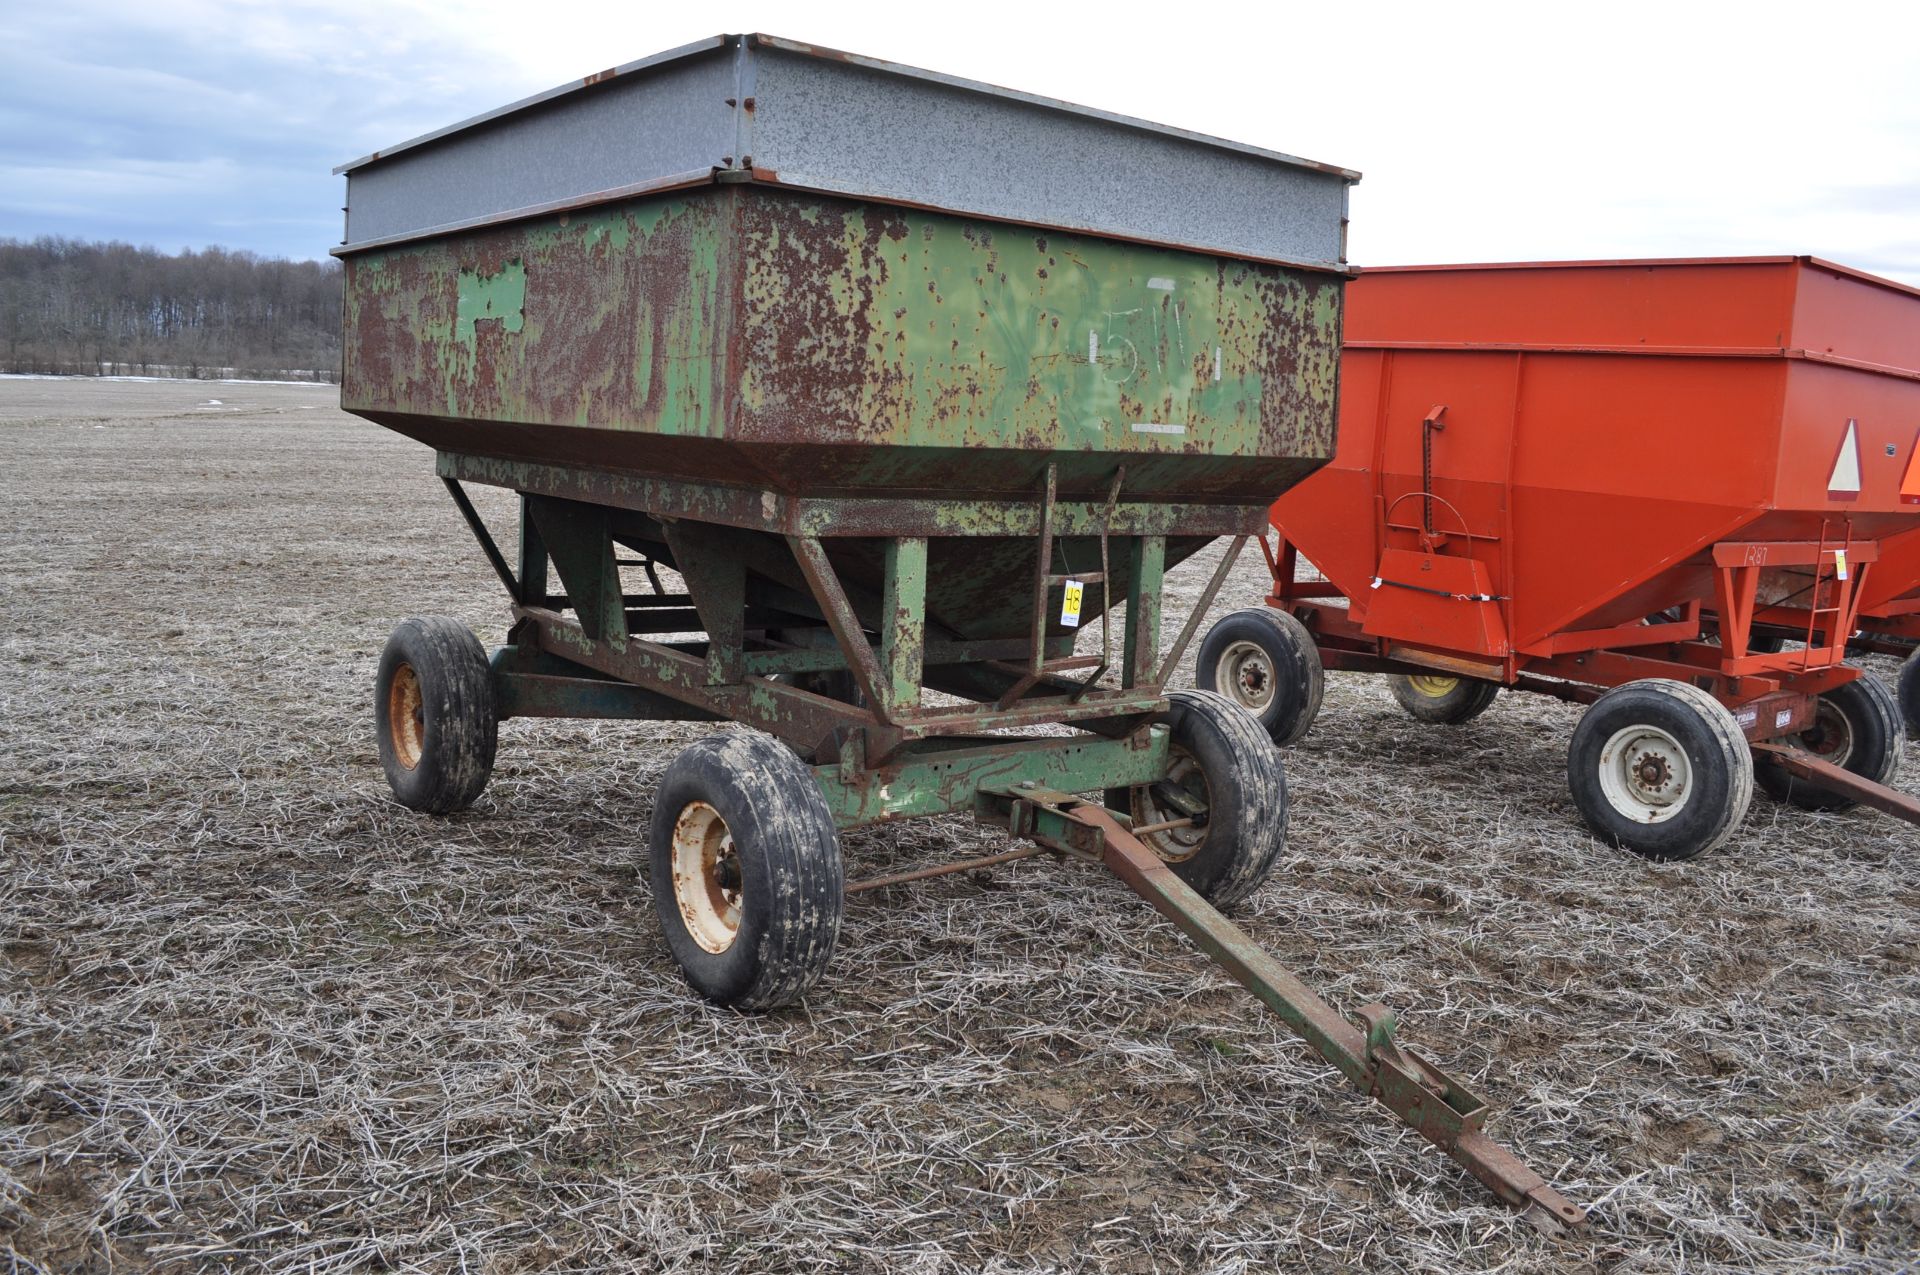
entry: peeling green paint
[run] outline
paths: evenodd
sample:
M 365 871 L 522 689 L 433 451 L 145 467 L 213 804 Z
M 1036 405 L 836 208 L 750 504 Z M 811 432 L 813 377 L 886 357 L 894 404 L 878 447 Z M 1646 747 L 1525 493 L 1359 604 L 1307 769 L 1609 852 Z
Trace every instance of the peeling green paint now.
M 470 346 L 474 343 L 476 324 L 485 321 L 499 321 L 504 332 L 517 333 L 523 331 L 526 288 L 526 273 L 521 260 L 513 259 L 497 274 L 487 275 L 465 269 L 458 274 L 455 331 L 457 339 Z

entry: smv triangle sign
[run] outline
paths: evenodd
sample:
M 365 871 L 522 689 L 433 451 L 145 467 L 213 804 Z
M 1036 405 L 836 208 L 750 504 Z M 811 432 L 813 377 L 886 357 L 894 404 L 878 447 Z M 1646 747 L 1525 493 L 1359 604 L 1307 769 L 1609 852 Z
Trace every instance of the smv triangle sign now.
M 1861 489 L 1861 474 L 1856 421 L 1849 419 L 1828 483 L 1828 499 L 1849 501 L 1857 498 Z

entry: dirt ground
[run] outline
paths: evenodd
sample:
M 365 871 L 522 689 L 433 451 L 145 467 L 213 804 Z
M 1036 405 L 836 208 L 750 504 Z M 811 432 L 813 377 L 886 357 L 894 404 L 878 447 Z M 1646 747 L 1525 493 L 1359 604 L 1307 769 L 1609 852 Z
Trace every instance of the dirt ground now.
M 1285 863 L 1240 915 L 1255 938 L 1339 1006 L 1395 1005 L 1411 1042 L 1492 1100 L 1493 1132 L 1593 1214 L 1588 1235 L 1540 1237 L 1316 1061 L 1127 890 L 1090 868 L 1042 859 L 853 898 L 834 972 L 802 1009 L 753 1019 L 703 1006 L 680 982 L 652 917 L 642 858 L 652 783 L 678 747 L 711 727 L 507 722 L 491 788 L 466 816 L 421 818 L 391 802 L 374 754 L 369 689 L 386 631 L 409 614 L 453 614 L 497 642 L 505 599 L 416 445 L 339 413 L 326 387 L 0 381 L 0 1271 L 1481 1271 L 1888 1271 L 1912 1269 L 1920 1252 L 1920 834 L 1872 814 L 1812 816 L 1764 801 L 1729 847 L 1686 865 L 1655 866 L 1593 842 L 1564 792 L 1564 750 L 1577 710 L 1513 695 L 1465 728 L 1416 726 L 1368 680 L 1333 676 L 1320 726 L 1286 757 L 1295 806 Z M 1001 835 L 951 817 L 845 836 L 853 875 L 1004 849 Z M 1217 610 L 1255 604 L 1264 582 L 1256 559 L 1239 566 Z M 1206 568 L 1175 573 L 1192 598 Z

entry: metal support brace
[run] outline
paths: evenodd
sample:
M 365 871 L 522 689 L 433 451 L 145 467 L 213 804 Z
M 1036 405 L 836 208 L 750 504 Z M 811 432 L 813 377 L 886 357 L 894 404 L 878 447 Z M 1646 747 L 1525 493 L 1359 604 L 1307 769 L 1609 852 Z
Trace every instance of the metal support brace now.
M 744 676 L 745 566 L 739 554 L 730 551 L 731 530 L 672 521 L 664 523 L 664 533 L 676 566 L 686 583 L 708 640 L 707 661 L 709 685 L 738 684 Z
M 530 510 L 533 497 L 521 493 L 519 500 L 520 525 L 518 587 L 514 600 L 518 605 L 540 607 L 549 606 L 549 557 L 545 542 L 540 535 Z
M 1170 680 L 1195 632 L 1200 621 L 1208 611 L 1249 537 L 1241 535 L 1234 538 L 1224 553 L 1200 599 L 1195 603 L 1179 636 L 1160 667 L 1153 685 L 1164 686 Z
M 815 601 L 820 606 L 861 692 L 883 723 L 892 724 L 898 719 L 881 689 L 885 683 L 876 655 L 860 621 L 820 541 L 814 537 L 788 536 L 787 540 Z
M 608 508 L 546 497 L 532 497 L 526 505 L 532 524 L 557 568 L 570 603 L 585 633 L 595 641 L 605 642 L 617 652 L 625 649 L 627 637 L 624 595 L 615 556 Z
M 1126 549 L 1128 568 L 1128 592 L 1126 603 L 1121 682 L 1122 688 L 1159 687 L 1161 683 L 1157 681 L 1161 630 L 1166 538 L 1160 535 L 1144 535 L 1129 538 Z
M 1020 834 L 1066 853 L 1099 861 L 1170 920 L 1362 1092 L 1379 1101 L 1540 1228 L 1552 1232 L 1584 1223 L 1586 1214 L 1482 1130 L 1489 1108 L 1465 1086 L 1395 1040 L 1395 1018 L 1384 1006 L 1370 1005 L 1359 1010 L 1357 1028 L 1260 948 L 1179 877 L 1112 812 L 1068 794 L 1036 788 L 1017 788 L 990 794 L 1002 807 L 984 815 Z
M 522 601 L 520 584 L 515 578 L 496 542 L 459 482 L 451 477 L 442 480 L 483 552 L 505 587 L 511 600 L 517 604 Z
M 879 655 L 886 709 L 891 713 L 910 712 L 919 706 L 924 672 L 928 544 L 927 537 L 895 537 L 885 544 L 883 592 L 880 619 L 881 646 Z

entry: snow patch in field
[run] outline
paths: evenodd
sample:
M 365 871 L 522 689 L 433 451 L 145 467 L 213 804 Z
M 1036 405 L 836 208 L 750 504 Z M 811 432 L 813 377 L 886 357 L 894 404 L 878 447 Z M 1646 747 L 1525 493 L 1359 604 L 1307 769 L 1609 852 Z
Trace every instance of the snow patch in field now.
M 95 382 L 162 384 L 282 385 L 334 388 L 332 382 L 312 380 L 277 380 L 242 378 L 206 378 L 118 375 L 104 375 L 100 376 L 0 373 L 0 380 Z

